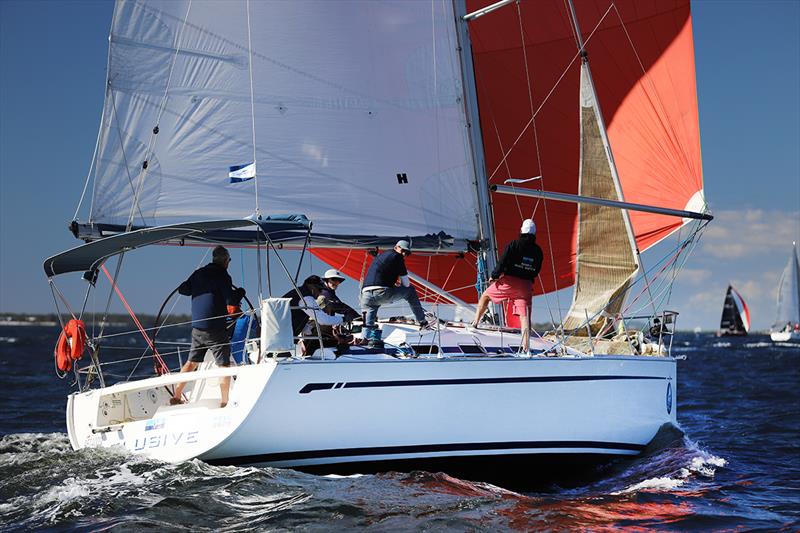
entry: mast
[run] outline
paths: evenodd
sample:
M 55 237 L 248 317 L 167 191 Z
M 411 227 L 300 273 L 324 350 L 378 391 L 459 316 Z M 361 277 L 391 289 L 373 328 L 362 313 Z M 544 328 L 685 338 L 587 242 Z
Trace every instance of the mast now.
M 456 16 L 455 22 L 457 31 L 459 56 L 460 56 L 464 102 L 472 154 L 478 210 L 477 215 L 479 226 L 481 245 L 485 258 L 487 270 L 492 271 L 496 265 L 497 257 L 497 245 L 494 227 L 491 200 L 483 150 L 482 137 L 480 125 L 474 68 L 472 60 L 472 53 L 467 22 L 464 18 L 467 14 L 465 0 L 454 0 L 454 12 Z

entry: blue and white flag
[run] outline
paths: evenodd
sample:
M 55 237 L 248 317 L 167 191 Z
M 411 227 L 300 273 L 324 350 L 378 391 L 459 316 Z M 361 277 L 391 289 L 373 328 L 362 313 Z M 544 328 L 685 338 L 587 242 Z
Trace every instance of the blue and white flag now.
M 256 176 L 256 163 L 250 163 L 248 164 L 233 166 L 229 167 L 229 173 L 230 183 L 238 183 L 250 180 Z

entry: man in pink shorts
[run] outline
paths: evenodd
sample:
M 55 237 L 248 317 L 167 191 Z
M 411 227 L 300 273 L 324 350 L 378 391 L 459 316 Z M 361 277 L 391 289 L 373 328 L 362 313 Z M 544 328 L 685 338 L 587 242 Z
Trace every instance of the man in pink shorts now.
M 491 275 L 489 281 L 490 285 L 480 297 L 476 314 L 472 326 L 477 328 L 490 302 L 500 303 L 510 299 L 513 303 L 514 314 L 520 316 L 522 327 L 522 341 L 521 351 L 529 352 L 530 324 L 530 314 L 529 310 L 532 297 L 532 283 L 542 268 L 543 254 L 541 249 L 536 243 L 536 227 L 534 221 L 530 219 L 525 219 L 522 224 L 519 237 L 507 245 L 501 258 Z

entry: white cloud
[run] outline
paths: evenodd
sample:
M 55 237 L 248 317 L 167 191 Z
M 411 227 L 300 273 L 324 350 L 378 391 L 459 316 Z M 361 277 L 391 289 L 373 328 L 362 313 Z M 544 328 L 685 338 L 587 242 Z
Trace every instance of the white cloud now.
M 685 329 L 700 326 L 707 329 L 717 329 L 719 322 L 726 288 L 730 282 L 744 298 L 750 310 L 753 330 L 767 330 L 774 319 L 777 283 L 790 251 L 792 240 L 800 241 L 800 212 L 789 212 L 754 210 L 717 212 L 717 217 L 702 237 L 701 244 L 694 252 L 690 263 L 693 268 L 684 268 L 679 274 L 671 296 L 670 305 L 681 312 L 681 327 Z
M 800 211 L 767 211 L 759 209 L 749 210 L 728 210 L 716 212 L 714 222 L 704 233 L 700 253 L 723 259 L 733 259 L 756 256 L 762 253 L 774 253 L 784 250 L 788 251 L 792 242 L 800 240 Z
M 725 295 L 725 288 L 719 289 L 714 289 L 694 293 L 689 299 L 689 303 L 695 313 L 699 311 L 717 312 L 721 313 Z
M 678 276 L 681 281 L 684 281 L 694 285 L 698 285 L 710 279 L 712 275 L 712 271 L 705 269 L 697 269 L 685 268 L 680 271 Z

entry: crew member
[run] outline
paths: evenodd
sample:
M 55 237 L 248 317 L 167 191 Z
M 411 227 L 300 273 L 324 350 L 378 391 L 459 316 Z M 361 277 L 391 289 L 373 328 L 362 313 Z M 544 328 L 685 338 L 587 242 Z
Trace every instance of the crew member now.
M 232 289 L 232 280 L 227 270 L 231 260 L 228 250 L 222 246 L 217 246 L 212 253 L 212 262 L 194 271 L 190 277 L 179 286 L 178 291 L 181 295 L 192 296 L 192 334 L 189 360 L 181 367 L 181 373 L 194 371 L 204 359 L 207 350 L 211 350 L 217 366 L 230 367 L 231 350 L 230 345 L 230 335 L 226 327 L 227 305 L 240 302 L 244 294 L 244 289 Z M 230 383 L 230 376 L 220 377 L 221 407 L 225 407 L 228 403 Z M 170 401 L 172 405 L 183 403 L 182 395 L 186 382 L 182 382 L 177 385 Z
M 405 257 L 411 255 L 411 249 L 407 240 L 400 240 L 393 248 L 378 255 L 372 262 L 365 277 L 361 294 L 361 309 L 366 312 L 365 319 L 365 336 L 370 347 L 378 348 L 382 347 L 381 335 L 376 323 L 378 310 L 381 305 L 395 302 L 401 300 L 406 301 L 410 306 L 417 322 L 422 329 L 429 327 L 416 290 L 410 283 L 405 263 Z
M 314 351 L 320 347 L 318 337 L 322 333 L 313 325 L 324 326 L 339 326 L 342 322 L 342 317 L 337 315 L 331 315 L 325 312 L 317 303 L 317 298 L 321 296 L 321 292 L 325 286 L 319 276 L 313 275 L 305 279 L 302 285 L 287 292 L 282 298 L 290 298 L 291 316 L 294 336 L 303 336 L 303 344 L 308 354 L 313 355 Z M 335 339 L 330 346 L 337 346 Z M 328 345 L 323 342 L 323 347 Z
M 344 322 L 351 322 L 361 314 L 338 298 L 336 291 L 340 284 L 345 281 L 345 277 L 338 271 L 334 269 L 330 269 L 325 272 L 322 278 L 324 286 L 321 291 L 321 295 L 324 296 L 330 309 L 332 309 L 334 313 L 343 315 Z
M 530 324 L 530 309 L 532 297 L 532 283 L 541 270 L 543 259 L 543 253 L 541 249 L 536 243 L 536 227 L 533 219 L 525 219 L 522 224 L 519 237 L 507 245 L 501 258 L 488 280 L 490 284 L 481 296 L 472 326 L 477 328 L 484 313 L 490 302 L 499 303 L 511 299 L 513 303 L 514 314 L 520 316 L 523 331 L 521 351 L 529 353 Z

